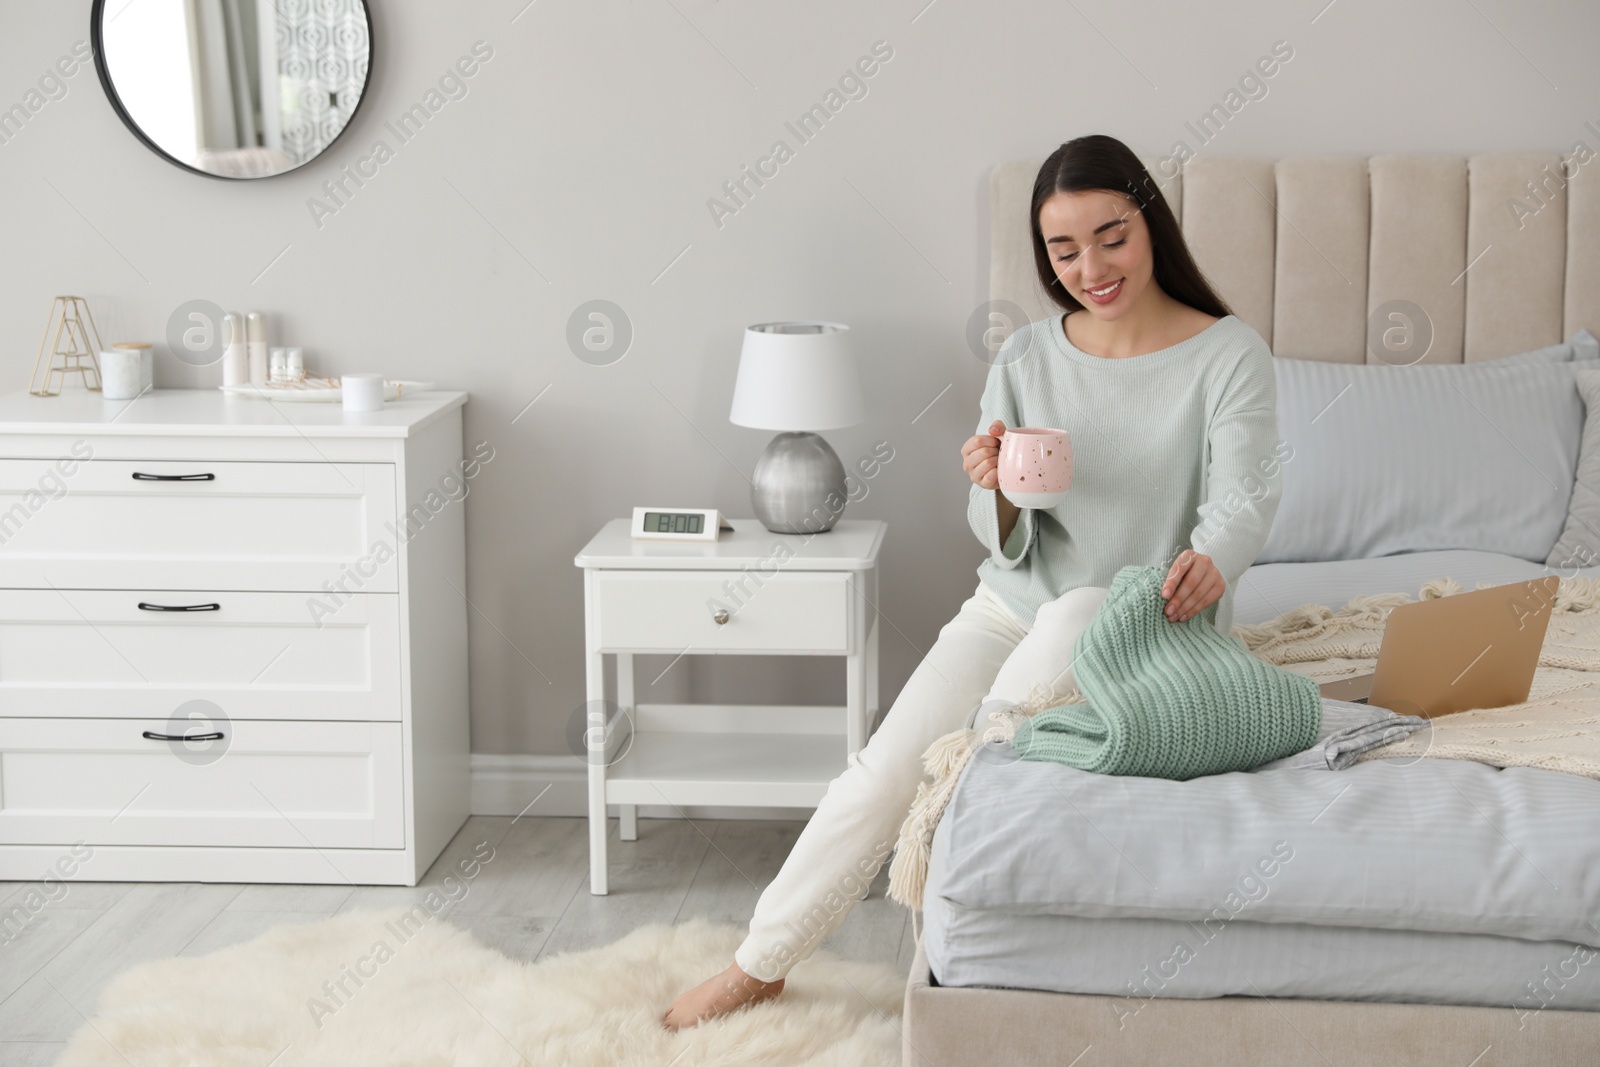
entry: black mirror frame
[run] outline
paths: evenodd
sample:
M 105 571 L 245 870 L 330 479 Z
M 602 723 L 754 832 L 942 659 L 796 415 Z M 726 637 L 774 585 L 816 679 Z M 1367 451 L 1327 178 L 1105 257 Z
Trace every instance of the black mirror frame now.
M 256 181 L 285 176 L 303 169 L 331 150 L 355 121 L 366 100 L 372 77 L 372 67 L 377 53 L 370 0 L 360 0 L 367 23 L 369 59 L 367 74 L 362 84 L 361 94 L 345 125 L 317 156 L 289 169 L 271 175 L 239 176 L 216 174 L 197 168 L 176 158 L 153 141 L 131 117 L 114 87 L 105 58 L 101 30 L 102 16 L 107 0 L 93 0 L 91 11 L 91 43 L 98 77 L 107 98 L 115 112 L 136 138 L 159 157 L 185 171 L 219 181 Z

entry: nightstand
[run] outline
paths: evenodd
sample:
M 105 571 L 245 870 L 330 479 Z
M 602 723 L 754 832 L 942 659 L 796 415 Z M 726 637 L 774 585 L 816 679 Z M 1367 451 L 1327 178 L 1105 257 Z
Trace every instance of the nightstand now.
M 628 519 L 610 520 L 573 559 L 584 571 L 591 894 L 607 893 L 607 804 L 619 804 L 621 840 L 636 840 L 638 804 L 814 807 L 864 744 L 878 704 L 877 559 L 887 524 L 876 520 L 844 520 L 820 534 L 775 534 L 753 519 L 731 519 L 734 529 L 713 542 L 654 541 L 631 538 Z M 846 703 L 842 705 L 724 705 L 635 703 L 632 657 L 636 653 L 843 656 L 846 661 Z M 606 654 L 616 655 L 617 693 L 606 694 L 603 660 Z

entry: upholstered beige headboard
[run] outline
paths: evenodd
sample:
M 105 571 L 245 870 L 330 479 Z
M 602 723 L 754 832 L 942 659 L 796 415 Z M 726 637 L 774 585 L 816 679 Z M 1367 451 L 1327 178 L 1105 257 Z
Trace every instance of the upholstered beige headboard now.
M 1582 326 L 1600 336 L 1600 160 L 1566 175 L 1556 154 L 1500 153 L 1469 157 L 1401 154 L 1367 158 L 1325 155 L 1270 159 L 1209 155 L 1196 157 L 1165 182 L 1156 159 L 1143 160 L 1174 210 L 1200 268 L 1237 315 L 1260 333 L 1278 356 L 1349 362 L 1376 362 L 1366 347 L 1367 322 L 1372 310 L 1391 300 L 1407 300 L 1426 310 L 1435 334 L 1424 362 L 1459 362 L 1494 358 L 1564 341 Z M 1059 313 L 1040 289 L 1030 247 L 1029 204 L 1039 161 L 997 165 L 991 176 L 991 298 L 1013 301 L 1033 320 Z

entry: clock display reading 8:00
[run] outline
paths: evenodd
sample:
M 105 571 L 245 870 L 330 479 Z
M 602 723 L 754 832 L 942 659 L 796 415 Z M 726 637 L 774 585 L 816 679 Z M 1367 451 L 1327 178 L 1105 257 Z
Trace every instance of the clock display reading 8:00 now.
M 702 532 L 705 515 L 698 513 L 681 513 L 645 512 L 643 524 L 645 532 L 698 534 Z

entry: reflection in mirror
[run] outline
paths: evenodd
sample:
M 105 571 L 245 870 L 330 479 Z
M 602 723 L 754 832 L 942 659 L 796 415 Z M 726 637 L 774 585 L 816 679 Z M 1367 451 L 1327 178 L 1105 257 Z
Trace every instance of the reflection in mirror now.
M 97 65 L 109 97 L 131 129 L 154 150 L 182 166 L 218 177 L 260 178 L 293 170 L 319 155 L 340 135 L 358 107 L 367 82 L 371 55 L 370 21 L 364 0 L 96 0 L 92 17 Z

